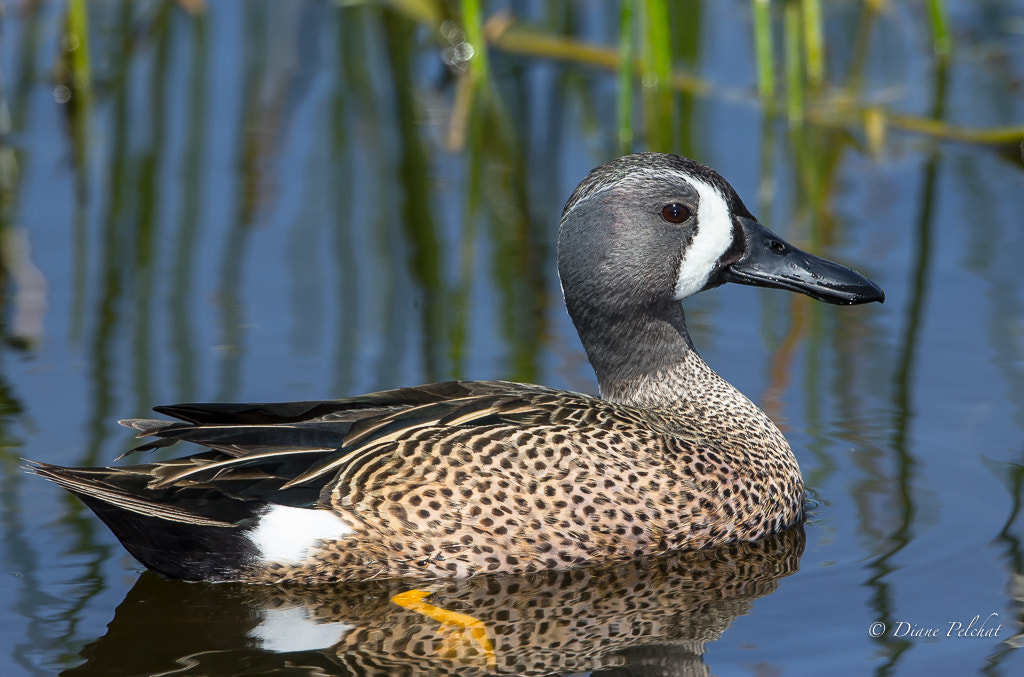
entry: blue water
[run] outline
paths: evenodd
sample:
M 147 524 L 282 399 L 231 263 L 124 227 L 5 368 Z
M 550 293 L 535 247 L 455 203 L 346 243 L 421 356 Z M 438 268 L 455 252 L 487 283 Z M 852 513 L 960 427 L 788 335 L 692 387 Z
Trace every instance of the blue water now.
M 450 378 L 507 378 L 596 393 L 594 379 L 562 303 L 554 267 L 554 234 L 562 203 L 587 170 L 617 154 L 614 72 L 492 50 L 493 99 L 478 101 L 462 147 L 450 146 L 454 85 L 433 32 L 374 5 L 343 8 L 323 3 L 212 3 L 194 17 L 175 4 L 89 3 L 92 99 L 85 112 L 55 101 L 63 5 L 8 6 L 0 31 L 0 95 L 12 128 L 0 137 L 3 196 L 3 364 L 0 374 L 0 637 L 0 674 L 80 673 L 252 674 L 293 664 L 356 675 L 360 644 L 286 657 L 233 625 L 263 612 L 250 593 L 172 583 L 147 575 L 85 507 L 56 487 L 19 471 L 21 457 L 74 466 L 109 463 L 131 443 L 116 419 L 144 415 L 153 404 L 202 400 L 258 401 L 327 398 Z M 710 606 L 722 619 L 699 649 L 685 655 L 654 622 L 642 626 L 672 666 L 691 661 L 715 674 L 1022 674 L 1024 529 L 1016 516 L 1024 493 L 1024 163 L 1021 147 L 968 145 L 890 127 L 876 148 L 849 115 L 795 129 L 756 104 L 748 3 L 691 2 L 699 11 L 698 49 L 676 61 L 714 84 L 710 96 L 676 98 L 672 151 L 689 153 L 725 174 L 760 220 L 797 245 L 853 266 L 886 289 L 884 306 L 837 308 L 779 292 L 726 286 L 687 303 L 688 321 L 703 358 L 780 422 L 798 457 L 814 501 L 802 553 L 788 551 L 798 566 L 737 605 Z M 1024 2 L 948 2 L 958 44 L 949 69 L 943 117 L 953 127 L 981 127 L 1024 123 Z M 924 117 L 933 109 L 936 76 L 923 7 L 894 3 L 873 21 L 857 100 Z M 590 3 L 509 3 L 535 26 L 614 46 L 618 10 L 597 14 Z M 861 3 L 825 4 L 831 82 L 845 83 L 854 64 Z M 653 605 L 681 628 L 701 614 L 681 592 L 679 608 Z M 471 668 L 438 654 L 408 674 Z M 684 576 L 643 580 L 648 589 L 690 590 Z M 617 660 L 595 657 L 572 670 L 612 669 Z M 977 615 L 990 636 L 957 636 Z M 636 149 L 648 149 L 639 100 Z M 519 602 L 559 597 L 542 585 Z M 395 609 L 380 615 L 382 631 L 400 622 Z M 614 635 L 616 622 L 598 614 L 594 624 Z M 477 593 L 451 591 L 457 605 Z

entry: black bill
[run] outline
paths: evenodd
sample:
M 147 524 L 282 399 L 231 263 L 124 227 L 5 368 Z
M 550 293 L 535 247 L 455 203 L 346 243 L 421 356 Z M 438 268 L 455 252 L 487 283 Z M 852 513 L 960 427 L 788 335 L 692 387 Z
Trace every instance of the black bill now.
M 820 301 L 841 305 L 854 305 L 877 301 L 884 302 L 884 293 L 881 288 L 860 274 L 846 267 L 803 251 L 789 244 L 753 219 L 741 218 L 739 222 L 745 241 L 745 249 L 741 258 L 721 271 L 725 281 L 749 285 L 785 289 L 802 293 Z

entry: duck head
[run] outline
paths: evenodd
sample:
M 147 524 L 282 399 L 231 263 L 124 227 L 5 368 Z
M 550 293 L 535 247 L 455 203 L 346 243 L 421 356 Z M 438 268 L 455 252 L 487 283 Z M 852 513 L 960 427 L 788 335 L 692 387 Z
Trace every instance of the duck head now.
M 643 153 L 621 157 L 592 170 L 571 195 L 563 210 L 558 237 L 558 268 L 566 305 L 602 384 L 611 373 L 627 379 L 680 359 L 680 353 L 691 348 L 680 300 L 728 282 L 796 291 L 826 303 L 852 305 L 885 300 L 880 287 L 852 269 L 797 249 L 759 223 L 726 180 L 709 167 L 678 155 Z
M 657 153 L 639 153 L 618 158 L 593 170 L 576 188 L 563 210 L 558 239 L 559 275 L 567 298 L 596 295 L 608 306 L 620 301 L 630 306 L 674 302 L 728 282 L 796 291 L 827 303 L 849 305 L 884 301 L 884 293 L 876 284 L 849 268 L 798 249 L 758 222 L 729 183 L 711 168 L 684 157 Z

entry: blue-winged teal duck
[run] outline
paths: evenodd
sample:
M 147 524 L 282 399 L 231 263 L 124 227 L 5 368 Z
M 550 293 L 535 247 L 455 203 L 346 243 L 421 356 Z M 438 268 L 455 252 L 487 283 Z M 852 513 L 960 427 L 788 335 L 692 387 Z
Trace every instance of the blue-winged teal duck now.
M 30 469 L 81 497 L 141 563 L 167 576 L 195 580 L 295 581 L 318 582 L 383 577 L 466 577 L 485 572 L 528 572 L 755 539 L 795 524 L 803 517 L 804 488 L 799 468 L 787 441 L 766 414 L 706 365 L 692 346 L 680 300 L 727 282 L 788 289 L 837 305 L 883 301 L 883 291 L 856 272 L 798 250 L 760 225 L 720 174 L 688 158 L 644 152 L 619 158 L 593 170 L 574 191 L 563 209 L 558 236 L 558 269 L 567 308 L 598 378 L 601 398 L 539 386 L 497 381 L 441 383 L 330 401 L 265 404 L 182 404 L 155 409 L 180 421 L 125 420 L 147 440 L 138 451 L 189 441 L 209 450 L 177 460 L 124 467 L 70 468 L 38 463 Z

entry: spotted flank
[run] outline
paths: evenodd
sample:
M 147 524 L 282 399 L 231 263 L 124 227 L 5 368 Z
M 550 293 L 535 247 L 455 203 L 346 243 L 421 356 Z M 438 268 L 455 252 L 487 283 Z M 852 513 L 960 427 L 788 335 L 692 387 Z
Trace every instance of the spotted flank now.
M 714 372 L 698 355 L 687 332 L 681 300 L 728 282 L 796 291 L 829 303 L 846 305 L 884 300 L 879 287 L 847 268 L 796 249 L 757 222 L 731 186 L 712 169 L 681 156 L 644 153 L 619 158 L 594 169 L 570 195 L 558 227 L 557 264 L 564 300 L 599 383 L 600 397 L 506 381 L 445 382 L 334 400 L 257 404 L 178 404 L 154 409 L 171 420 L 132 419 L 121 422 L 137 431 L 142 443 L 125 456 L 186 442 L 201 446 L 202 452 L 171 460 L 88 469 L 33 463 L 28 469 L 77 495 L 105 523 L 135 558 L 165 576 L 190 580 L 316 583 L 383 578 L 462 578 L 489 573 L 526 573 L 759 539 L 800 522 L 805 491 L 796 458 L 776 425 L 757 406 Z M 318 646 L 344 637 L 347 627 L 316 627 L 293 637 L 281 630 L 310 621 L 282 611 L 267 615 L 252 637 L 275 650 Z M 486 656 L 489 645 L 471 619 L 431 605 L 426 590 L 414 590 L 394 602 L 456 630 Z

